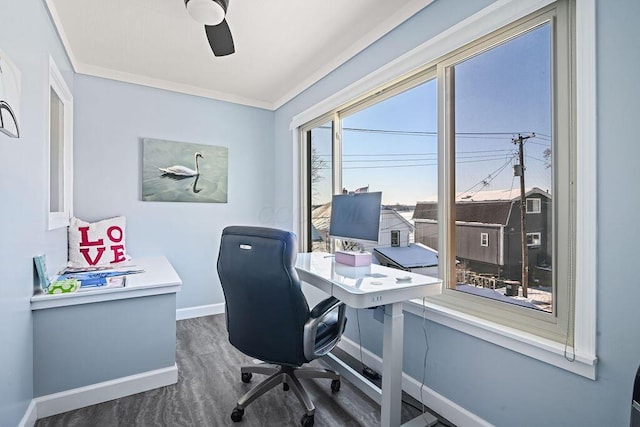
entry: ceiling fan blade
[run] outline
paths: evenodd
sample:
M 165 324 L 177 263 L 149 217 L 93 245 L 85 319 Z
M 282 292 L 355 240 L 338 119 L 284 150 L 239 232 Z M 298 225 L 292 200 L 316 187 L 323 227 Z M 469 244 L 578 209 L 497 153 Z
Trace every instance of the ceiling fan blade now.
M 232 36 L 228 25 L 226 19 L 219 24 L 214 26 L 205 25 L 205 31 L 212 50 L 215 56 L 225 56 L 234 53 L 235 49 Z

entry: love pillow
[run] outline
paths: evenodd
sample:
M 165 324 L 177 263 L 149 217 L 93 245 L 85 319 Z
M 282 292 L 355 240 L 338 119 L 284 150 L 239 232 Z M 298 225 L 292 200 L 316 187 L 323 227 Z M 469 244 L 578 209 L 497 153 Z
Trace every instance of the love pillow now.
M 130 260 L 125 247 L 125 228 L 126 222 L 125 217 L 121 216 L 90 223 L 86 222 L 74 217 L 71 218 L 68 230 L 68 267 L 75 267 L 108 266 Z

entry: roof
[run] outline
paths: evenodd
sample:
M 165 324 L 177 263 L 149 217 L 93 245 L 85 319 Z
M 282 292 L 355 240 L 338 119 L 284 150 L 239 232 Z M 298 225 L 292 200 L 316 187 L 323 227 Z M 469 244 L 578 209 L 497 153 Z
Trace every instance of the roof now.
M 491 202 L 462 202 L 456 203 L 456 221 L 467 222 L 472 222 L 490 224 L 501 224 L 506 225 L 508 221 L 511 208 L 513 202 L 509 201 L 493 201 Z M 413 219 L 424 219 L 437 221 L 437 202 L 421 202 L 416 205 L 414 212 Z
M 328 231 L 330 226 L 331 212 L 331 203 L 326 203 L 313 209 L 311 217 L 312 226 L 316 229 L 316 232 L 323 231 Z M 393 216 L 395 222 L 394 223 L 398 225 L 403 224 L 412 231 L 414 228 L 413 224 L 396 211 L 392 209 L 384 208 L 381 209 L 381 215 L 382 217 L 380 222 L 381 226 L 385 221 L 385 217 Z
M 374 252 L 378 252 L 386 258 L 403 268 L 409 268 L 432 267 L 438 265 L 438 252 L 427 246 L 417 243 L 409 246 L 399 247 L 393 247 L 387 246 L 374 248 Z
M 484 201 L 517 201 L 520 197 L 520 192 L 519 188 L 511 188 L 513 189 L 493 190 L 458 193 L 456 195 L 456 201 L 460 202 L 473 201 L 471 202 Z M 536 187 L 534 187 L 525 189 L 525 197 L 529 197 L 533 194 L 539 194 L 550 198 L 551 194 Z
M 460 197 L 464 193 L 459 193 L 456 200 L 456 221 L 489 224 L 497 224 L 506 225 L 508 221 L 511 208 L 514 202 L 519 201 L 520 197 L 519 190 L 506 190 L 482 191 Z M 438 205 L 436 201 L 429 201 L 427 202 L 418 202 L 414 211 L 413 219 L 419 219 L 437 221 L 438 217 Z M 544 197 L 551 198 L 550 194 L 536 187 L 526 190 L 525 197 L 538 194 Z

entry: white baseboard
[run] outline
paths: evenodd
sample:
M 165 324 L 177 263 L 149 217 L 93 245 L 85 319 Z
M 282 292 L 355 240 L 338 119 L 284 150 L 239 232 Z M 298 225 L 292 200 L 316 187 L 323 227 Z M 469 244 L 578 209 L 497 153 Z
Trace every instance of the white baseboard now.
M 438 393 L 405 373 L 403 372 L 402 389 L 411 396 L 456 425 L 467 426 L 489 427 L 493 425 L 488 422 Z M 362 362 L 378 372 L 382 372 L 383 364 L 381 357 L 362 347 Z M 355 342 L 343 336 L 338 347 L 360 361 L 360 346 Z
M 176 363 L 173 366 L 107 381 L 35 398 L 33 399 L 38 419 L 123 397 L 177 383 L 178 377 L 178 369 Z
M 219 303 L 218 304 L 214 304 L 191 307 L 176 310 L 176 320 L 182 320 L 199 317 L 220 314 L 225 312 L 225 303 Z
M 18 425 L 18 427 L 33 427 L 37 420 L 37 412 L 36 405 L 33 399 L 32 399 L 29 404 L 25 414 L 22 419 Z

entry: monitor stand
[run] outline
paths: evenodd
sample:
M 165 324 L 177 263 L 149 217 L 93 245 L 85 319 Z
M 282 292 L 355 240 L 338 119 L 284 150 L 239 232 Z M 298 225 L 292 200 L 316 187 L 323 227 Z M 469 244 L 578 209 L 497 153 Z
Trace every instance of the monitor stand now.
M 372 256 L 370 252 L 350 251 L 335 251 L 335 261 L 338 263 L 356 267 L 362 266 L 366 266 L 370 265 L 372 260 Z

